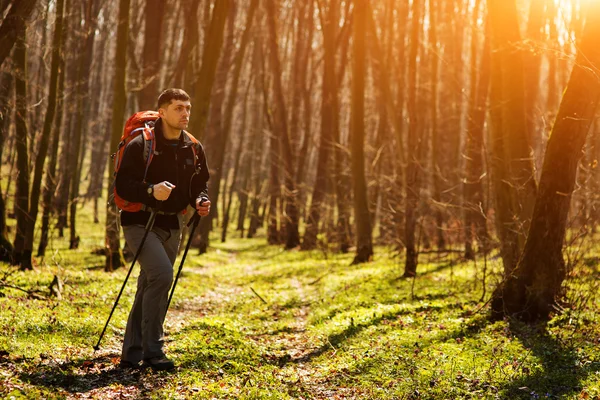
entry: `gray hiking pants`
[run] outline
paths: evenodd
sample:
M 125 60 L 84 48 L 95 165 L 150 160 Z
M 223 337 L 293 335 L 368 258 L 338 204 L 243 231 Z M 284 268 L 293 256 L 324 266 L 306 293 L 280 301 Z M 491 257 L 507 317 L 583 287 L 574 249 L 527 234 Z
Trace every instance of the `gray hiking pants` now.
M 137 284 L 137 289 L 134 302 L 128 318 L 124 340 L 121 359 L 125 361 L 136 363 L 142 360 L 164 355 L 163 350 L 163 325 L 165 317 L 169 291 L 173 280 L 173 265 L 175 261 L 181 237 L 181 229 L 173 229 L 169 231 L 158 228 L 153 228 L 148 234 L 138 259 L 141 269 Z M 122 227 L 127 244 L 132 252 L 136 253 L 145 231 L 145 227 L 141 225 L 131 225 Z

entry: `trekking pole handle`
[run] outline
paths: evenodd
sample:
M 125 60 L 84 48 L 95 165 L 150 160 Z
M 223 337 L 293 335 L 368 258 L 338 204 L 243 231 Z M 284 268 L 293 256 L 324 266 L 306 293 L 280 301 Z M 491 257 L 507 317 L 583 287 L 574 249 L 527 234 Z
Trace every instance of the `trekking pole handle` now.
M 200 216 L 196 211 L 194 215 L 188 222 L 187 225 L 188 229 L 192 224 L 197 223 L 198 223 L 200 219 Z M 200 201 L 200 206 L 204 204 L 204 202 L 208 201 L 208 198 L 204 197 L 202 197 Z

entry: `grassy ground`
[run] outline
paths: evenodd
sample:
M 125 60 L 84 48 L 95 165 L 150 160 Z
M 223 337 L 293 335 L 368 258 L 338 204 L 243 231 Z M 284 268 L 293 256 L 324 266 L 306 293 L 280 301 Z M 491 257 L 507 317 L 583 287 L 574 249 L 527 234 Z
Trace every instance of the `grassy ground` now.
M 134 293 L 137 265 L 99 351 L 92 350 L 126 273 L 125 268 L 110 274 L 102 271 L 103 258 L 90 252 L 104 243 L 102 229 L 82 214 L 82 241 L 80 250 L 67 250 L 67 240 L 54 238 L 51 251 L 44 260 L 38 259 L 35 272 L 15 272 L 5 264 L 0 269 L 10 284 L 28 290 L 45 290 L 56 274 L 65 282 L 62 300 L 34 298 L 17 289 L 3 288 L 0 300 L 0 398 L 107 398 L 356 399 L 447 399 L 471 398 L 532 399 L 600 399 L 600 299 L 594 291 L 600 272 L 596 258 L 586 258 L 571 281 L 569 298 L 576 307 L 560 313 L 546 326 L 531 327 L 508 321 L 489 323 L 482 295 L 482 263 L 462 262 L 454 256 L 422 256 L 417 280 L 403 280 L 401 261 L 388 249 L 378 247 L 375 262 L 349 267 L 353 255 L 290 251 L 267 245 L 264 237 L 250 240 L 233 239 L 224 244 L 215 242 L 207 255 L 199 256 L 192 250 L 167 317 L 167 350 L 178 366 L 174 373 L 126 372 L 117 368 L 125 321 Z M 499 270 L 498 260 L 491 259 L 487 270 Z M 493 285 L 494 275 L 488 278 L 487 297 Z

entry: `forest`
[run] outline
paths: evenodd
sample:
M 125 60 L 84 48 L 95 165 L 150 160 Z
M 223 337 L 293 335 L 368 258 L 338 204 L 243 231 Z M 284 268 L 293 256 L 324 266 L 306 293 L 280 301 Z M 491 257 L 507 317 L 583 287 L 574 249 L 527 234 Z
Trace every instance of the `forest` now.
M 0 0 L 0 376 L 0 395 L 14 398 L 247 398 L 342 399 L 549 398 L 600 399 L 600 249 L 597 244 L 600 210 L 600 0 Z M 189 94 L 192 107 L 187 130 L 203 145 L 209 170 L 210 214 L 199 219 L 198 229 L 184 228 L 178 260 L 185 251 L 185 265 L 166 319 L 166 346 L 178 365 L 175 373 L 123 372 L 116 365 L 139 270 L 123 236 L 117 207 L 112 199 L 115 161 L 127 118 L 139 111 L 157 110 L 157 97 L 166 88 L 181 88 Z M 121 285 L 124 293 L 100 349 L 91 352 Z

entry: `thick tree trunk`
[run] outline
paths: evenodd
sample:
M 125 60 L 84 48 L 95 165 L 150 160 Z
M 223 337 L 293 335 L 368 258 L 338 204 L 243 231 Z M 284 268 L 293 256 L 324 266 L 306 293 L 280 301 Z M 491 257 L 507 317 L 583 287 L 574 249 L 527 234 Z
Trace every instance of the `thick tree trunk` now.
M 204 42 L 204 47 L 200 72 L 199 72 L 194 89 L 194 99 L 193 97 L 194 109 L 190 125 L 192 130 L 197 138 L 203 138 L 205 133 L 205 128 L 210 105 L 210 100 L 223 41 L 225 24 L 231 6 L 232 0 L 215 0 L 212 16 Z
M 139 93 L 138 100 L 140 110 L 151 110 L 156 108 L 156 100 L 159 94 L 160 68 L 163 19 L 166 1 L 161 0 L 146 0 L 145 11 L 145 28 L 144 45 L 142 55 L 142 73 L 141 82 L 142 88 Z
M 7 58 L 16 42 L 19 34 L 26 26 L 27 22 L 34 10 L 38 0 L 15 0 L 6 17 L 2 20 L 2 24 L 0 27 L 0 64 L 1 66 L 6 58 Z
M 184 86 L 184 76 L 188 67 L 193 59 L 199 45 L 198 24 L 198 8 L 201 0 L 192 0 L 190 7 L 186 10 L 187 16 L 185 21 L 183 39 L 178 60 L 173 70 L 173 74 L 165 79 L 169 86 Z
M 25 253 L 25 240 L 29 219 L 29 168 L 27 140 L 28 140 L 27 107 L 27 63 L 26 40 L 26 29 L 23 25 L 20 30 L 15 47 L 14 58 L 16 71 L 15 82 L 16 106 L 16 139 L 17 165 L 18 173 L 15 200 L 15 209 L 17 222 L 14 243 L 13 262 L 21 266 L 21 270 L 29 270 L 33 269 L 31 263 L 31 256 Z
M 523 254 L 516 269 L 512 273 L 495 291 L 492 306 L 492 317 L 515 316 L 526 321 L 547 320 L 556 302 L 563 295 L 562 284 L 567 273 L 562 251 L 571 197 L 575 186 L 577 169 L 588 130 L 592 124 L 600 96 L 600 79 L 597 74 L 600 69 L 600 48 L 596 45 L 600 39 L 600 5 L 591 6 L 576 62 L 548 143 L 532 219 Z
M 527 121 L 525 110 L 524 76 L 521 50 L 517 47 L 520 39 L 515 0 L 490 0 L 488 5 L 492 37 L 491 118 L 491 166 L 496 208 L 496 224 L 501 242 L 501 252 L 506 276 L 510 275 L 518 260 L 518 256 L 522 250 L 535 199 L 536 185 L 533 169 L 532 152 L 528 142 Z
M 119 12 L 117 28 L 117 39 L 115 65 L 115 74 L 113 90 L 114 94 L 112 112 L 111 133 L 112 131 L 110 146 L 111 152 L 117 148 L 122 133 L 126 103 L 126 82 L 127 50 L 129 30 L 130 0 L 119 0 Z M 105 271 L 109 272 L 123 265 L 120 253 L 119 227 L 117 210 L 114 202 L 107 202 L 106 229 L 106 256 Z M 109 176 L 114 176 L 114 163 L 110 159 L 108 162 Z M 110 198 L 112 186 L 108 185 L 107 198 Z

